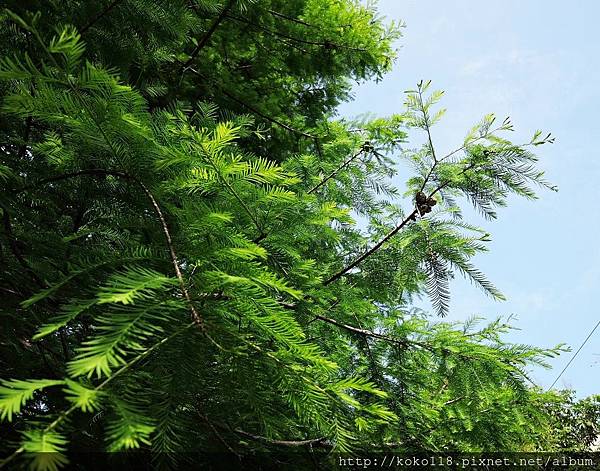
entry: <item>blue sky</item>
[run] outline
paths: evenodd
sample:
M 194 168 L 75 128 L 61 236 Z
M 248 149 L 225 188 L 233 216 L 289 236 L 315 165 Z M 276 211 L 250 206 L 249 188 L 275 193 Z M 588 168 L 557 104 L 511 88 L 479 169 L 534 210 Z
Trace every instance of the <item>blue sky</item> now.
M 512 198 L 508 208 L 500 209 L 498 221 L 488 222 L 476 216 L 475 220 L 493 235 L 490 252 L 477 257 L 476 263 L 509 299 L 500 303 L 488 299 L 476 288 L 461 280 L 454 281 L 450 320 L 460 320 L 475 315 L 491 318 L 515 314 L 518 330 L 509 335 L 512 341 L 550 347 L 562 341 L 576 349 L 600 318 L 597 302 L 600 292 L 600 246 L 597 242 L 600 224 L 597 200 L 600 195 L 600 159 L 595 145 L 600 133 L 599 107 L 600 103 L 600 29 L 596 23 L 600 13 L 600 3 L 593 0 L 569 2 L 534 0 L 504 0 L 500 2 L 478 2 L 474 0 L 380 0 L 379 11 L 388 19 L 403 20 L 406 24 L 395 68 L 382 82 L 362 84 L 355 88 L 355 100 L 339 109 L 343 116 L 354 116 L 367 112 L 388 115 L 402 110 L 403 90 L 411 88 L 421 79 L 432 80 L 432 88 L 446 91 L 441 106 L 448 108 L 446 116 L 433 130 L 433 138 L 439 154 L 457 147 L 468 130 L 486 113 L 495 112 L 500 119 L 510 115 L 516 131 L 509 136 L 516 142 L 524 142 L 537 129 L 554 133 L 557 143 L 538 148 L 540 163 L 550 181 L 559 186 L 560 192 L 541 191 L 536 202 Z M 600 332 L 599 328 L 556 386 L 574 388 L 580 397 L 600 392 Z M 553 371 L 535 370 L 533 376 L 540 386 L 548 387 L 573 353 L 567 353 L 552 361 Z

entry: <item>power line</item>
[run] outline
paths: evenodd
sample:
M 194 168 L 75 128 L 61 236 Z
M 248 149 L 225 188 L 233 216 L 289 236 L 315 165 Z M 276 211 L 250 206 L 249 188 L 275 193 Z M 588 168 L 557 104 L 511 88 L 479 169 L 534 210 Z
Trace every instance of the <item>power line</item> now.
M 548 389 L 552 389 L 552 388 L 558 381 L 564 373 L 569 367 L 575 359 L 591 337 L 595 331 L 600 325 L 600 319 L 594 327 L 590 332 L 578 349 L 572 357 L 567 364 L 559 374 L 551 385 Z

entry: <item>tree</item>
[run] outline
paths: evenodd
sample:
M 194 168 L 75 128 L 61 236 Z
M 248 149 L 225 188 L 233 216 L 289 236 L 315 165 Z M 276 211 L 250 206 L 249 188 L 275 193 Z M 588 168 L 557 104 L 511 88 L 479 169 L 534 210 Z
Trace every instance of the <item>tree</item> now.
M 552 448 L 574 452 L 589 452 L 598 450 L 600 431 L 600 397 L 595 395 L 582 399 L 576 399 L 574 391 L 567 390 L 548 393 L 548 398 L 543 403 L 553 422 L 551 426 L 552 434 L 550 438 Z
M 9 2 L 1 18 L 1 216 L 2 302 L 0 417 L 9 424 L 0 431 L 7 464 L 28 452 L 53 451 L 33 456 L 37 468 L 54 469 L 67 462 L 67 450 L 151 450 L 172 465 L 183 450 L 219 450 L 235 454 L 285 447 L 334 450 L 522 450 L 536 447 L 552 423 L 552 414 L 539 407 L 545 396 L 528 385 L 527 369 L 562 351 L 507 343 L 501 337 L 510 327 L 501 319 L 479 328 L 476 318 L 464 324 L 441 322 L 413 308 L 413 298 L 428 293 L 439 316 L 449 312 L 449 280 L 458 272 L 495 299 L 503 296 L 470 261 L 485 249 L 490 235 L 463 220 L 458 202 L 468 200 L 490 219 L 511 193 L 534 199 L 533 185 L 549 188 L 531 150 L 553 140 L 537 131 L 529 142 L 517 145 L 501 135 L 512 130 L 511 123 L 488 114 L 450 155 L 436 155 L 430 130 L 444 115 L 434 107 L 442 95 L 423 82 L 406 94 L 406 109 L 394 116 L 353 121 L 335 118 L 336 105 L 350 98 L 350 80 L 380 79 L 391 66 L 398 26 L 385 26 L 373 7 L 350 1 L 178 1 L 128 0 L 69 2 Z M 392 184 L 398 158 L 414 167 L 404 194 Z M 409 131 L 421 131 L 425 143 L 414 151 L 406 146 Z M 355 223 L 356 216 L 367 220 L 366 229 Z

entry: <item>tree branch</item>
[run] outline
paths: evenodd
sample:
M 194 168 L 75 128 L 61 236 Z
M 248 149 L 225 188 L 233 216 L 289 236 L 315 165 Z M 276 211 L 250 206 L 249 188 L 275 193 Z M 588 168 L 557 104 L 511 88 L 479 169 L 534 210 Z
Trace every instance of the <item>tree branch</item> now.
M 320 444 L 325 445 L 327 440 L 325 437 L 315 438 L 317 439 L 297 440 L 281 440 L 271 439 L 263 436 L 255 435 L 240 429 L 236 428 L 233 432 L 256 441 L 274 445 L 290 447 L 296 447 L 314 445 Z
M 27 143 L 28 143 L 32 125 L 33 124 L 33 120 L 31 116 L 28 116 L 25 121 L 25 128 L 24 133 L 23 142 L 19 149 L 18 154 L 21 159 L 25 158 L 27 149 Z
M 327 440 L 326 437 L 320 437 L 315 439 L 297 440 L 282 440 L 274 439 L 254 434 L 238 428 L 233 429 L 229 426 L 222 423 L 213 422 L 206 416 L 197 411 L 198 415 L 208 424 L 217 437 L 229 451 L 239 457 L 239 456 L 225 441 L 216 429 L 217 427 L 225 431 L 232 432 L 250 439 L 268 444 L 281 446 L 292 447 L 309 446 L 319 444 L 326 445 Z
M 125 0 L 114 0 L 95 16 L 90 22 L 80 29 L 80 34 L 82 35 L 89 29 L 97 22 L 106 15 L 114 8 Z
M 44 283 L 41 279 L 30 266 L 23 256 L 21 252 L 16 239 L 15 239 L 9 214 L 6 207 L 2 206 L 3 214 L 3 225 L 7 236 L 10 249 L 15 258 L 18 262 L 32 278 L 38 286 L 43 287 Z
M 223 9 L 219 15 L 213 22 L 209 29 L 201 39 L 196 47 L 191 54 L 188 60 L 183 64 L 184 68 L 186 68 L 191 64 L 208 42 L 218 27 L 223 21 L 226 17 L 228 12 L 229 12 L 236 2 L 236 0 L 230 0 Z
M 367 336 L 363 336 L 363 341 L 367 355 L 370 365 L 371 372 L 373 379 L 377 382 L 382 389 L 385 389 L 385 381 L 375 357 L 369 343 Z M 353 313 L 353 316 L 358 326 L 362 329 L 363 327 L 356 313 Z
M 443 405 L 443 406 L 447 406 L 460 401 L 464 399 L 464 396 L 459 396 L 459 397 L 446 401 Z
M 39 180 L 29 185 L 19 188 L 14 191 L 15 195 L 47 184 L 56 182 L 80 176 L 89 175 L 89 176 L 108 175 L 119 177 L 125 179 L 135 179 L 127 174 L 122 172 L 98 168 L 94 168 L 92 169 L 87 169 L 71 172 L 48 178 Z
M 435 170 L 439 162 L 436 156 L 435 151 L 432 140 L 428 115 L 423 103 L 421 86 L 423 82 L 420 82 L 418 86 L 418 91 L 419 101 L 421 109 L 423 116 L 425 128 L 427 134 L 429 147 L 434 162 L 424 180 L 420 191 L 423 191 L 429 179 Z
M 309 27 L 315 28 L 319 28 L 316 26 L 301 20 L 297 18 L 294 18 L 272 10 L 268 8 L 267 12 L 273 16 L 281 18 L 289 21 Z
M 255 24 L 236 16 L 228 15 L 228 18 L 247 24 L 270 35 L 281 37 L 288 40 L 302 44 L 318 46 L 328 49 L 345 49 L 360 52 L 365 52 L 365 48 L 359 48 L 338 44 L 328 40 L 324 40 L 323 42 L 304 39 L 295 37 L 273 30 L 271 30 L 259 24 Z
M 263 113 L 256 108 L 246 103 L 225 90 L 219 86 L 219 90 L 226 96 L 235 102 L 249 110 L 253 113 L 270 122 L 288 131 L 300 136 L 315 140 L 319 139 L 319 137 L 304 132 L 296 129 L 282 122 Z M 198 71 L 190 67 L 188 67 L 185 69 L 190 71 L 194 74 L 201 78 L 204 78 Z
M 348 265 L 333 275 L 322 284 L 326 286 L 340 278 L 367 258 L 374 254 L 378 250 L 396 234 L 409 222 L 413 220 L 413 218 L 419 214 L 418 210 L 415 208 L 400 224 L 391 231 L 370 249 L 361 255 Z M 441 184 L 431 192 L 428 196 L 429 199 L 445 188 L 450 182 L 448 181 Z M 461 170 L 458 175 L 461 175 L 473 168 L 476 164 L 472 163 Z
M 315 319 L 328 323 L 362 336 L 369 337 L 388 342 L 389 343 L 405 347 L 413 345 L 432 352 L 436 350 L 432 347 L 422 342 L 411 340 L 403 340 L 395 338 L 379 333 L 345 324 L 334 319 L 320 315 L 315 315 Z
M 178 260 L 170 232 L 162 211 L 158 203 L 148 188 L 141 181 L 130 175 L 122 172 L 96 168 L 97 169 L 87 169 L 69 173 L 41 180 L 33 184 L 22 188 L 16 191 L 17 194 L 26 190 L 50 183 L 85 175 L 95 176 L 102 175 L 110 175 L 133 181 L 140 186 L 150 201 L 159 220 L 166 240 L 174 270 L 180 286 L 180 289 L 192 314 L 193 321 L 204 331 L 205 327 L 202 318 L 196 309 L 189 293 L 186 287 L 184 278 L 180 269 Z
M 311 194 L 317 190 L 321 187 L 328 181 L 332 178 L 334 178 L 338 173 L 349 165 L 358 157 L 365 151 L 364 147 L 357 152 L 349 158 L 325 178 L 307 192 L 309 194 Z
M 139 354 L 95 387 L 93 391 L 99 391 L 133 366 L 140 361 L 169 341 L 184 332 L 196 323 L 191 323 L 179 329 L 173 333 L 159 341 Z M 80 409 L 79 404 L 74 404 L 64 411 L 53 421 L 44 428 L 41 432 L 46 433 L 54 429 L 70 416 L 74 412 Z M 22 445 L 6 458 L 0 459 L 0 469 L 20 455 L 25 452 L 25 447 Z
M 389 240 L 403 228 L 408 222 L 412 220 L 412 217 L 417 215 L 417 209 L 414 209 L 407 218 L 403 220 L 400 224 L 391 231 L 370 249 L 361 255 L 348 265 L 323 282 L 323 285 L 326 286 L 339 279 L 340 278 L 367 258 L 374 254 L 378 250 Z
M 242 207 L 249 217 L 255 226 L 259 233 L 259 237 L 264 233 L 258 220 L 244 201 L 230 184 L 221 174 L 220 170 L 215 164 L 211 157 L 207 155 L 207 159 L 213 168 L 219 179 L 227 189 L 230 193 L 238 202 Z
M 438 161 L 436 157 L 431 135 L 430 128 L 429 118 L 426 110 L 423 103 L 421 86 L 419 85 L 418 89 L 419 101 L 424 120 L 425 128 L 428 138 L 429 147 L 433 158 L 436 163 Z
M 202 418 L 201 419 L 205 421 L 210 428 L 213 433 L 217 438 L 225 447 L 228 451 L 236 456 L 240 459 L 240 455 L 227 443 L 210 420 L 209 421 L 208 417 L 198 411 L 198 415 Z
M 222 93 L 226 96 L 240 105 L 248 109 L 254 113 L 270 122 L 274 123 L 282 128 L 295 134 L 301 136 L 311 139 L 318 139 L 318 137 L 306 133 L 298 130 L 274 118 L 268 116 L 258 110 L 252 106 L 246 103 L 235 97 L 225 90 L 221 89 Z
M 145 185 L 140 180 L 135 180 L 140 186 L 149 198 L 159 219 L 166 239 L 174 269 L 180 285 L 180 289 L 185 298 L 192 315 L 194 321 L 202 330 L 206 329 L 202 318 L 196 309 L 194 305 L 182 274 L 169 230 L 165 219 L 161 209 L 153 195 Z

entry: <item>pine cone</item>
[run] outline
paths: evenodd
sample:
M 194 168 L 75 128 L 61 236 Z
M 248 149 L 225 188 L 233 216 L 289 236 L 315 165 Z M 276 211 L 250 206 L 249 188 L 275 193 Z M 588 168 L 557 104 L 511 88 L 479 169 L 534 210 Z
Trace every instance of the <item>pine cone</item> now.
M 431 211 L 431 210 L 427 204 L 422 204 L 417 206 L 420 214 L 423 215 Z
M 418 205 L 423 205 L 427 203 L 427 197 L 423 192 L 419 191 L 416 195 L 416 201 Z
M 427 199 L 427 204 L 431 207 L 435 206 L 437 204 L 437 200 L 432 197 L 431 197 Z

